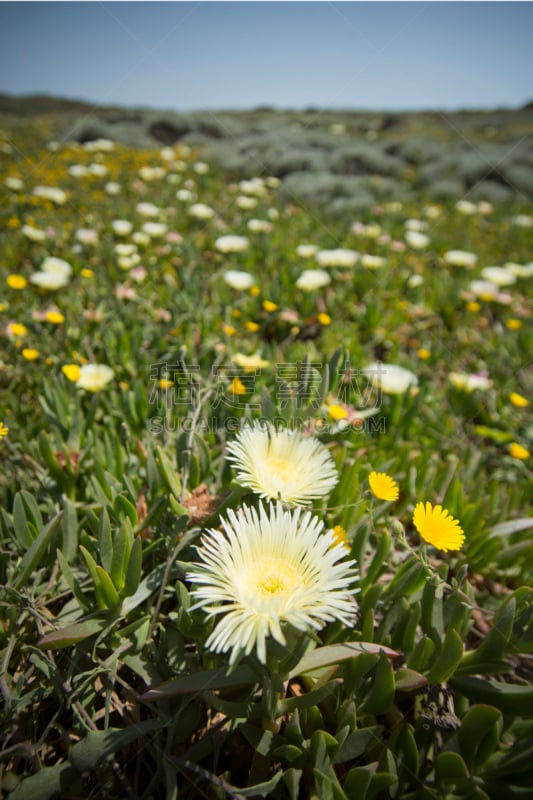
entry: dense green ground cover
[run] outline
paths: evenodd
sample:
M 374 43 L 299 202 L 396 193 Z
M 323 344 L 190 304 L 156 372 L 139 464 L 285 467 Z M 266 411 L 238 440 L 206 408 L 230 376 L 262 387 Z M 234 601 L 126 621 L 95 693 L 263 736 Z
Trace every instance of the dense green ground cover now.
M 267 176 L 246 184 L 185 148 L 137 151 L 118 145 L 53 144 L 55 121 L 21 122 L 2 119 L 0 346 L 0 525 L 0 593 L 1 787 L 14 800 L 73 798 L 275 797 L 280 798 L 527 798 L 533 784 L 532 589 L 531 351 L 532 218 L 526 201 L 503 205 L 427 202 L 383 203 L 337 218 L 278 194 L 278 181 Z M 311 503 L 313 513 L 344 540 L 360 571 L 357 620 L 352 627 L 333 621 L 314 634 L 287 629 L 285 649 L 271 640 L 265 665 L 252 651 L 228 673 L 229 656 L 205 646 L 214 623 L 202 610 L 192 610 L 190 571 L 203 529 L 219 527 L 219 514 L 258 502 L 225 457 L 245 421 L 262 418 L 322 442 L 338 471 L 338 483 Z M 412 522 L 418 502 L 441 504 L 460 524 L 466 537 L 461 549 L 446 551 L 427 544 Z M 381 501 L 368 487 L 371 471 L 386 472 L 400 487 L 397 501 Z M 299 280 L 310 269 L 326 271 L 330 282 L 314 290 Z M 408 370 L 406 384 L 387 385 L 395 364 Z M 381 386 L 372 385 L 376 362 L 384 372 Z M 217 241 L 225 235 L 246 236 L 246 242 Z

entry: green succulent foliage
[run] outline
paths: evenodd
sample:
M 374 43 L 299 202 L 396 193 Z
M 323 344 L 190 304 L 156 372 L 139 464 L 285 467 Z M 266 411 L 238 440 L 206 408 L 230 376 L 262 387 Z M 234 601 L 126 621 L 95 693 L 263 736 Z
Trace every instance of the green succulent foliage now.
M 121 300 L 116 289 L 134 279 L 117 265 L 111 220 L 136 217 L 138 169 L 160 163 L 159 150 L 140 152 L 121 145 L 104 158 L 125 192 L 109 197 L 98 178 L 83 187 L 68 168 L 94 158 L 82 148 L 62 147 L 54 156 L 70 198 L 67 207 L 37 206 L 28 190 L 0 193 L 1 247 L 6 270 L 30 275 L 48 254 L 70 259 L 73 284 L 53 296 L 66 321 L 52 333 L 38 318 L 49 298 L 31 286 L 21 293 L 4 286 L 2 318 L 23 320 L 41 358 L 29 366 L 12 336 L 0 342 L 0 419 L 10 430 L 1 440 L 0 511 L 0 790 L 14 800 L 69 798 L 253 798 L 339 800 L 468 800 L 528 798 L 533 784 L 533 620 L 532 477 L 530 461 L 511 458 L 510 442 L 532 443 L 531 411 L 510 404 L 510 392 L 532 393 L 526 359 L 533 346 L 528 316 L 529 284 L 521 278 L 512 288 L 512 305 L 485 302 L 479 313 L 468 310 L 463 296 L 474 273 L 444 271 L 441 256 L 460 242 L 487 263 L 530 260 L 530 233 L 509 218 L 531 211 L 518 201 L 501 208 L 483 163 L 500 161 L 505 135 L 520 143 L 504 172 L 523 194 L 531 188 L 517 165 L 531 164 L 526 135 L 531 126 L 527 111 L 475 158 L 434 120 L 390 119 L 393 147 L 385 146 L 381 115 L 345 115 L 345 133 L 328 131 L 337 118 L 304 114 L 305 147 L 294 146 L 293 113 L 253 112 L 254 133 L 237 114 L 210 121 L 154 114 L 142 122 L 104 120 L 96 132 L 126 131 L 149 144 L 152 136 L 218 137 L 209 174 L 194 172 L 195 154 L 185 150 L 172 180 L 157 183 L 162 208 L 174 208 L 182 242 L 151 242 L 141 254 L 148 273 L 135 299 Z M 300 426 L 321 440 L 336 464 L 339 480 L 329 497 L 315 500 L 310 509 L 330 527 L 341 526 L 359 570 L 357 623 L 350 631 L 334 621 L 310 636 L 292 630 L 289 649 L 273 646 L 267 666 L 251 655 L 228 669 L 227 658 L 205 646 L 215 621 L 196 608 L 187 576 L 206 528 L 217 528 L 225 511 L 256 502 L 225 461 L 225 447 L 243 422 L 259 418 Z M 330 269 L 331 282 L 320 297 L 294 288 L 301 270 L 311 265 L 294 254 L 302 241 L 385 256 L 385 268 Z M 416 501 L 441 503 L 461 523 L 466 539 L 460 552 L 441 553 L 423 546 L 411 520 Z M 266 183 L 253 214 L 265 219 L 273 207 L 280 213 L 270 235 L 253 237 L 234 199 L 234 179 L 257 173 L 257 157 L 283 180 L 279 191 Z M 250 236 L 250 248 L 242 254 L 219 254 L 213 244 L 220 229 L 213 223 L 197 224 L 176 199 L 177 184 L 186 179 L 233 231 Z M 425 252 L 389 248 L 381 239 L 351 230 L 355 216 L 403 242 L 405 218 L 420 217 L 427 198 L 443 197 L 440 218 L 431 222 L 431 244 Z M 353 370 L 377 359 L 406 366 L 418 374 L 418 392 L 379 398 L 355 380 Z M 84 392 L 61 373 L 77 354 L 114 367 L 117 378 L 102 392 Z M 0 124 L 20 145 L 20 153 L 40 152 L 57 132 L 57 119 L 17 122 L 4 116 Z M 495 207 L 491 215 L 464 217 L 454 207 L 459 190 L 479 177 L 478 192 L 491 191 Z M 373 498 L 367 482 L 371 469 L 387 471 L 400 485 L 400 497 L 394 504 Z M 490 373 L 493 388 L 468 394 L 447 384 L 453 369 Z M 57 239 L 31 243 L 9 222 L 32 216 L 40 227 L 61 229 Z M 98 246 L 75 253 L 70 228 L 84 219 L 99 228 Z M 233 291 L 222 279 L 227 269 L 250 270 L 261 294 Z M 235 353 L 260 354 L 270 366 L 253 375 L 231 361 Z M 150 370 L 163 363 L 176 383 L 163 389 Z M 23 170 L 18 156 L 0 153 L 7 175 Z M 234 376 L 246 385 L 244 395 L 231 396 Z M 401 209 L 388 207 L 389 192 L 404 197 Z M 334 418 L 333 406 L 345 408 L 350 425 Z M 479 145 L 485 135 L 479 126 L 470 133 Z M 520 330 L 507 327 L 512 315 L 523 322 Z M 262 307 L 264 298 L 279 305 L 273 312 Z M 416 354 L 422 346 L 431 354 L 426 362 Z M 363 138 L 380 130 L 378 142 Z M 326 308 L 330 325 L 318 320 Z

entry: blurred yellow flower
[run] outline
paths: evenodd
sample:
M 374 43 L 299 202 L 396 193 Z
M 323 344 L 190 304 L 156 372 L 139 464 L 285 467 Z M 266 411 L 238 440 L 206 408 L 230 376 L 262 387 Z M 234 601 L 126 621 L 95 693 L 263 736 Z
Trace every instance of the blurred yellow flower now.
M 387 474 L 383 472 L 372 471 L 369 476 L 369 484 L 372 492 L 376 498 L 387 501 L 394 501 L 398 499 L 399 493 L 399 488 L 397 482 Z
M 263 305 L 264 310 L 270 313 L 276 311 L 278 307 L 279 306 L 275 303 L 269 300 L 264 300 L 262 305 Z
M 480 303 L 479 303 L 475 301 L 469 301 L 466 306 L 468 310 L 475 313 L 480 311 L 481 307 Z
M 5 426 L 3 422 L 0 422 L 0 439 L 6 437 L 9 431 L 9 427 Z
M 232 361 L 242 368 L 243 368 L 245 372 L 252 372 L 269 366 L 270 362 L 264 359 L 257 353 L 248 356 L 242 353 L 237 353 L 232 357 Z
M 443 551 L 459 550 L 464 543 L 465 537 L 459 522 L 450 515 L 448 511 L 440 505 L 432 506 L 431 502 L 419 502 L 414 509 L 413 524 L 423 539 L 430 544 Z
M 17 323 L 13 322 L 8 324 L 7 329 L 8 334 L 15 337 L 24 336 L 27 332 L 26 326 L 21 323 Z
M 232 382 L 228 388 L 228 392 L 235 395 L 241 395 L 246 394 L 246 388 L 238 376 L 235 376 L 232 381 Z
M 342 406 L 337 404 L 330 404 L 328 407 L 328 412 L 332 419 L 336 421 L 342 420 L 348 417 L 348 413 L 346 409 Z
M 322 312 L 318 314 L 317 318 L 320 324 L 324 326 L 327 326 L 331 324 L 332 320 L 330 316 L 326 313 Z
M 46 320 L 51 323 L 56 324 L 60 324 L 64 322 L 64 318 L 63 314 L 57 311 L 46 311 Z
M 250 332 L 254 333 L 258 331 L 260 329 L 260 325 L 252 321 L 247 321 L 245 324 L 246 329 Z
M 94 272 L 92 269 L 88 268 L 83 268 L 80 273 L 83 277 L 87 278 L 91 278 L 94 276 Z
M 159 380 L 159 387 L 164 390 L 171 388 L 173 386 L 173 382 L 170 380 L 163 378 Z
M 23 276 L 19 274 L 10 274 L 7 278 L 7 283 L 9 287 L 13 289 L 18 290 L 24 289 L 27 285 L 27 279 Z
M 35 349 L 31 348 L 24 348 L 21 352 L 24 359 L 28 361 L 32 361 L 36 360 L 39 356 L 39 351 Z
M 518 408 L 524 408 L 529 405 L 529 401 L 523 396 L 516 392 L 512 392 L 509 396 L 509 399 L 512 404 L 513 405 Z
M 250 294 L 253 296 L 257 296 L 260 294 L 260 290 L 259 287 L 254 285 L 255 286 L 252 286 L 250 290 Z
M 430 358 L 431 354 L 429 350 L 425 348 L 419 348 L 417 352 L 419 358 L 423 360 L 426 360 Z
M 79 380 L 81 372 L 79 365 L 75 364 L 67 364 L 62 367 L 62 371 L 69 381 L 76 382 Z
M 343 547 L 348 551 L 350 550 L 350 546 L 345 529 L 341 525 L 337 525 L 333 527 L 332 531 L 334 538 L 331 547 L 339 545 Z
M 521 328 L 522 326 L 522 321 L 518 319 L 510 318 L 512 319 L 507 320 L 506 325 L 508 329 L 513 330 L 517 330 Z
M 518 443 L 514 442 L 509 445 L 509 452 L 512 457 L 519 460 L 524 460 L 530 457 L 530 452 L 524 447 Z
M 232 326 L 225 323 L 222 324 L 222 329 L 225 334 L 229 336 L 234 336 L 236 333 L 236 328 Z

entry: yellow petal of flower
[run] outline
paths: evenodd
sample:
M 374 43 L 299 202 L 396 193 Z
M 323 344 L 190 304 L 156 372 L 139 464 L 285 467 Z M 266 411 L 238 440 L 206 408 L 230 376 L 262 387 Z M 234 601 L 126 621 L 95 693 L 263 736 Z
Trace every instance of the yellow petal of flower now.
M 67 364 L 62 367 L 62 371 L 69 381 L 76 382 L 79 380 L 81 372 L 79 365 L 75 364 Z
M 54 311 L 46 311 L 46 318 L 48 322 L 55 324 L 59 324 L 63 323 L 65 318 L 62 313 Z
M 264 300 L 262 305 L 263 305 L 264 310 L 270 313 L 271 313 L 277 310 L 278 306 L 277 304 L 269 300 Z
M 399 493 L 399 488 L 397 482 L 391 477 L 387 473 L 372 471 L 369 476 L 369 484 L 372 492 L 376 498 L 387 501 L 394 501 L 398 499 Z
M 524 460 L 530 457 L 530 452 L 524 447 L 518 443 L 514 442 L 509 445 L 509 452 L 512 457 L 519 460 Z
M 326 313 L 322 312 L 318 314 L 317 318 L 320 324 L 324 326 L 327 326 L 331 324 L 332 320 L 330 316 Z
M 522 326 L 522 321 L 518 319 L 509 319 L 506 323 L 507 328 L 511 330 L 517 330 L 521 328 Z
M 246 388 L 238 376 L 235 376 L 232 382 L 228 388 L 229 393 L 236 395 L 241 395 L 246 394 Z
M 344 419 L 349 415 L 345 408 L 337 404 L 330 404 L 328 407 L 328 412 L 333 420 L 338 421 Z
M 26 326 L 20 323 L 11 323 L 7 326 L 8 328 L 8 332 L 13 336 L 24 336 L 27 332 Z
M 529 405 L 529 401 L 523 396 L 516 392 L 512 392 L 509 396 L 510 403 L 516 407 L 520 408 L 524 408 Z
M 21 352 L 24 359 L 28 361 L 32 361 L 36 360 L 39 356 L 39 351 L 35 349 L 31 348 L 24 348 Z
M 8 434 L 9 430 L 9 428 L 2 422 L 0 422 L 0 439 L 4 438 Z
M 13 289 L 20 290 L 24 289 L 27 285 L 27 279 L 23 276 L 19 274 L 10 274 L 7 278 L 7 283 L 9 287 Z
M 459 522 L 452 517 L 447 510 L 440 505 L 432 506 L 431 502 L 419 502 L 414 509 L 413 524 L 423 539 L 430 544 L 443 551 L 452 551 L 459 550 L 464 543 L 465 537 Z

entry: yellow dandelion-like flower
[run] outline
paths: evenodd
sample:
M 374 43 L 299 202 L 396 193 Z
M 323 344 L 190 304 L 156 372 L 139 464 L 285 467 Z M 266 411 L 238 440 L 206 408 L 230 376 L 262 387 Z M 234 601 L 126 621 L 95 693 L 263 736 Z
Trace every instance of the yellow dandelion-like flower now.
M 170 380 L 163 378 L 159 380 L 159 387 L 164 390 L 171 388 L 173 386 L 173 382 Z
M 337 404 L 330 404 L 328 407 L 328 412 L 330 416 L 333 420 L 338 421 L 344 419 L 348 417 L 348 413 L 346 409 L 342 406 Z
M 514 442 L 509 445 L 509 452 L 512 457 L 519 460 L 524 460 L 530 457 L 530 452 L 524 447 L 518 443 Z
M 235 376 L 232 381 L 228 388 L 228 392 L 235 395 L 241 395 L 246 394 L 246 388 L 238 376 Z
M 2 422 L 0 422 L 0 439 L 6 437 L 9 431 L 9 428 Z
M 255 322 L 251 321 L 247 321 L 245 324 L 246 329 L 250 332 L 253 333 L 257 332 L 260 328 L 260 325 Z
M 27 285 L 27 279 L 23 276 L 19 274 L 9 274 L 6 280 L 9 287 L 16 290 L 20 290 L 24 289 Z
M 331 547 L 338 545 L 344 547 L 348 551 L 350 550 L 350 546 L 345 529 L 341 525 L 337 525 L 333 527 L 332 532 L 334 538 Z
M 255 297 L 259 295 L 260 294 L 260 290 L 259 287 L 254 285 L 250 289 L 250 294 Z
M 62 367 L 62 371 L 69 381 L 76 382 L 79 380 L 81 372 L 79 365 L 75 364 L 67 364 Z
M 236 329 L 235 327 L 225 323 L 222 325 L 222 329 L 225 334 L 229 336 L 234 336 L 236 333 Z
M 522 326 L 522 321 L 518 319 L 509 319 L 506 323 L 507 328 L 511 330 L 517 330 L 521 328 Z
M 399 493 L 399 488 L 397 482 L 387 474 L 383 472 L 372 471 L 369 476 L 369 484 L 372 492 L 376 498 L 387 501 L 394 501 L 398 499 Z
M 39 356 L 39 351 L 35 349 L 31 348 L 24 348 L 21 352 L 24 359 L 30 362 L 36 360 Z
M 13 335 L 11 336 L 17 337 L 24 336 L 27 332 L 26 326 L 21 323 L 9 323 L 7 327 L 8 334 Z
M 264 300 L 262 304 L 264 310 L 268 312 L 269 313 L 275 312 L 278 308 L 277 304 L 269 300 Z
M 463 531 L 458 521 L 450 515 L 448 511 L 440 505 L 432 506 L 431 502 L 419 502 L 414 509 L 413 524 L 424 540 L 435 547 L 446 552 L 460 549 L 464 542 L 465 538 Z
M 509 396 L 509 401 L 510 399 L 511 404 L 518 408 L 524 408 L 529 406 L 529 401 L 523 396 L 516 392 L 512 392 Z
M 59 324 L 63 323 L 65 319 L 63 313 L 56 311 L 46 311 L 46 320 L 53 324 Z
M 94 276 L 94 272 L 92 269 L 88 268 L 83 268 L 80 273 L 84 278 L 91 278 Z
M 474 313 L 476 313 L 480 311 L 481 307 L 480 303 L 479 303 L 475 301 L 469 301 L 466 306 L 468 310 Z
M 417 352 L 419 358 L 423 360 L 426 360 L 430 358 L 431 354 L 429 350 L 425 348 L 419 348 Z
M 330 325 L 332 321 L 331 316 L 324 312 L 322 312 L 317 315 L 318 322 L 323 326 L 327 326 Z

